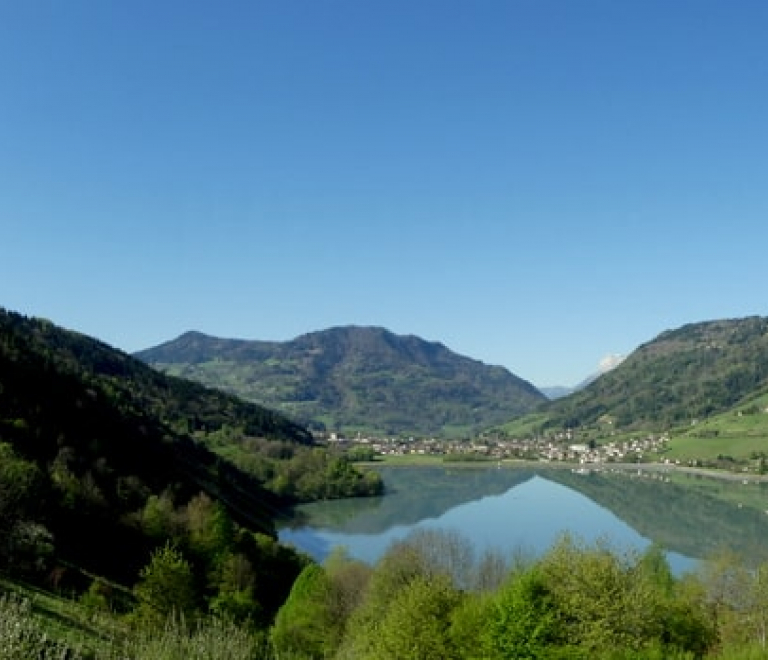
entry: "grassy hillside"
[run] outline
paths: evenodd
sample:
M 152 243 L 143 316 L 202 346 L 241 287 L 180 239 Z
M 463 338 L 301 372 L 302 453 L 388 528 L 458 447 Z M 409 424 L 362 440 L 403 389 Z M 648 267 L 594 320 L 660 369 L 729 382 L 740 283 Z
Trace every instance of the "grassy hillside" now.
M 727 462 L 732 459 L 736 462 L 753 461 L 760 470 L 760 461 L 763 461 L 762 472 L 766 469 L 766 460 L 768 456 L 768 392 L 747 397 L 734 408 L 691 425 L 674 433 L 665 456 L 671 459 Z
M 342 327 L 305 335 L 288 342 L 268 342 L 221 339 L 188 332 L 172 342 L 138 353 L 137 357 L 168 373 L 189 378 L 280 410 L 316 428 L 353 434 L 358 431 L 387 435 L 408 434 L 453 436 L 467 435 L 530 410 L 546 398 L 532 386 L 500 367 L 486 365 L 454 353 L 441 344 L 410 336 L 399 336 L 380 328 Z
M 752 317 L 743 319 L 714 321 L 687 325 L 665 333 L 640 347 L 614 370 L 602 376 L 583 390 L 567 397 L 547 404 L 538 411 L 538 418 L 522 417 L 503 427 L 511 435 L 530 430 L 541 433 L 572 428 L 595 437 L 643 431 L 658 432 L 684 428 L 706 429 L 707 420 L 741 405 L 749 398 L 768 391 L 768 318 Z M 761 417 L 754 417 L 755 426 L 761 426 Z

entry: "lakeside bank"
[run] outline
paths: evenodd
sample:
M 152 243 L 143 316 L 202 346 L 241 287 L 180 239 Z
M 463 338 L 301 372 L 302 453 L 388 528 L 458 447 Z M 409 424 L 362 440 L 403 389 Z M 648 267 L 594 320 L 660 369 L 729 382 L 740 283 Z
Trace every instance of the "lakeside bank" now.
M 376 460 L 356 463 L 361 466 L 374 469 L 378 466 L 395 467 L 421 467 L 480 468 L 494 469 L 509 468 L 534 468 L 581 470 L 599 472 L 621 471 L 626 472 L 643 472 L 679 474 L 686 474 L 726 480 L 753 483 L 768 483 L 768 475 L 762 475 L 751 472 L 735 472 L 717 469 L 678 465 L 670 463 L 580 463 L 537 461 L 518 459 L 486 460 L 446 460 L 443 456 L 414 454 L 410 455 L 383 456 Z

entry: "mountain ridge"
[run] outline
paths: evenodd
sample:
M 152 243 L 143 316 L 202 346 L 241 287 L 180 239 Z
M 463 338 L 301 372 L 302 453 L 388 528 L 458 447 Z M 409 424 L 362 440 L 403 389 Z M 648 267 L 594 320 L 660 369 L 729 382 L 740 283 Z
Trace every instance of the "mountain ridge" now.
M 346 325 L 310 332 L 284 342 L 217 338 L 192 330 L 153 348 L 137 352 L 135 356 L 163 371 L 221 388 L 280 411 L 304 423 L 329 431 L 366 431 L 390 435 L 471 433 L 532 409 L 546 398 L 533 385 L 499 366 L 490 365 L 453 352 L 440 342 L 426 340 L 414 335 L 399 335 L 379 326 Z
M 537 411 L 538 420 L 535 425 L 538 431 L 601 427 L 611 432 L 639 430 L 664 432 L 672 428 L 694 424 L 699 420 L 727 411 L 746 398 L 768 389 L 768 318 L 751 316 L 746 318 L 712 320 L 692 323 L 661 332 L 657 337 L 641 345 L 616 367 L 579 391 L 563 398 L 548 402 Z M 512 433 L 532 422 L 521 417 L 504 426 L 507 431 Z

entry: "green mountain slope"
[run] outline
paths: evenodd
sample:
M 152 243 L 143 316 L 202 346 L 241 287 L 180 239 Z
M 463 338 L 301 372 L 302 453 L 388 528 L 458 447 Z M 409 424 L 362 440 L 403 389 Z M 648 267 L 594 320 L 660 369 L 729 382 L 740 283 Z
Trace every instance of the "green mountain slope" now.
M 487 365 L 453 353 L 440 343 L 428 342 L 414 336 L 399 336 L 379 327 L 339 327 L 304 335 L 288 342 L 270 342 L 220 339 L 193 332 L 187 333 L 172 341 L 136 354 L 139 358 L 164 371 L 226 390 L 284 412 L 305 423 L 332 431 L 352 432 L 363 431 L 384 434 L 438 434 L 448 436 L 472 432 L 501 422 L 530 410 L 546 398 L 536 388 L 501 367 Z
M 548 403 L 538 411 L 534 426 L 539 431 L 573 428 L 591 428 L 614 432 L 645 430 L 661 432 L 671 428 L 694 424 L 733 407 L 746 398 L 768 389 L 768 319 L 759 317 L 711 321 L 686 325 L 678 329 L 665 332 L 637 349 L 617 368 L 601 377 L 583 390 L 562 399 Z M 505 427 L 513 435 L 517 429 L 530 428 L 532 417 L 515 420 Z
M 381 491 L 376 475 L 363 475 L 344 459 L 315 446 L 308 431 L 279 414 L 219 391 L 159 373 L 142 362 L 89 337 L 0 309 L 0 571 L 11 570 L 39 577 L 66 565 L 128 585 L 133 584 L 153 549 L 170 540 L 194 562 L 201 586 L 206 584 L 224 556 L 242 556 L 250 565 L 264 595 L 260 605 L 265 613 L 275 611 L 302 562 L 275 543 L 273 519 L 281 507 L 294 501 Z

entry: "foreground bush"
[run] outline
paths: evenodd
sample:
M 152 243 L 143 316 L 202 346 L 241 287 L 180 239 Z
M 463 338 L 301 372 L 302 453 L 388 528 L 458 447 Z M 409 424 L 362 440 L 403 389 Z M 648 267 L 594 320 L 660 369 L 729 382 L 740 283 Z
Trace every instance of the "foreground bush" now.
M 342 613 L 330 611 L 333 575 L 339 573 L 338 558 L 333 572 L 317 565 L 305 570 L 279 614 L 271 635 L 278 657 L 348 660 L 427 660 L 508 660 L 516 659 L 581 660 L 687 660 L 718 656 L 725 633 L 721 622 L 746 615 L 743 603 L 720 601 L 716 613 L 700 578 L 673 577 L 661 548 L 651 547 L 644 554 L 618 552 L 603 542 L 587 546 L 566 535 L 540 558 L 512 562 L 501 579 L 477 579 L 484 559 L 475 557 L 470 545 L 454 534 L 429 530 L 394 543 L 371 570 L 352 607 Z M 745 635 L 737 640 L 742 646 L 755 640 L 745 634 L 756 629 L 743 627 Z

